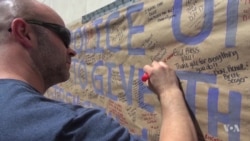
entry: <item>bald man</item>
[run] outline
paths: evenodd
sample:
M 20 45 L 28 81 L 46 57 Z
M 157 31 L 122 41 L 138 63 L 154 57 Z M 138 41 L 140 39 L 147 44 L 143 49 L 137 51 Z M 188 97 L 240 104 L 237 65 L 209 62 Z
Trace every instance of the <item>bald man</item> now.
M 76 55 L 75 51 L 70 48 L 70 33 L 60 16 L 53 10 L 47 6 L 35 0 L 0 0 L 0 98 L 0 141 L 124 141 L 143 140 L 143 139 L 129 133 L 129 131 L 102 111 L 97 109 L 90 109 L 82 107 L 51 100 L 43 96 L 46 90 L 53 85 L 66 81 L 69 77 L 69 70 L 71 62 L 71 58 Z M 146 65 L 143 70 L 151 76 L 147 84 L 158 96 L 161 103 L 162 113 L 162 127 L 160 133 L 160 140 L 165 141 L 169 140 L 174 141 L 196 141 L 197 137 L 194 126 L 185 104 L 185 100 L 179 86 L 177 78 L 174 71 L 162 62 L 154 62 L 150 65 Z

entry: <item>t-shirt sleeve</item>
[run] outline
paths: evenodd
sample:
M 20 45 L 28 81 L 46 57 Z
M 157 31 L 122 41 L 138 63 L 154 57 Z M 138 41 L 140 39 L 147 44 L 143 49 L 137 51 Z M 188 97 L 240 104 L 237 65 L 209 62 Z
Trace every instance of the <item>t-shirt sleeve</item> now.
M 71 119 L 64 127 L 60 133 L 57 137 L 57 141 L 139 141 L 144 140 L 138 136 L 133 135 L 129 133 L 127 129 L 122 126 L 115 120 L 111 117 L 107 115 L 104 111 L 97 109 L 88 109 L 80 108 L 76 113 L 74 118 Z

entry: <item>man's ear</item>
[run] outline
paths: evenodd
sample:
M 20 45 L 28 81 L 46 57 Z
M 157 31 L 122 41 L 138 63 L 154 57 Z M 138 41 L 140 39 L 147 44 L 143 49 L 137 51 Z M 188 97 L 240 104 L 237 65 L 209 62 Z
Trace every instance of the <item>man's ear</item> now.
M 28 48 L 32 47 L 31 33 L 31 29 L 29 25 L 24 19 L 20 18 L 17 18 L 13 20 L 11 24 L 11 33 L 17 41 L 19 41 L 24 47 L 28 47 Z

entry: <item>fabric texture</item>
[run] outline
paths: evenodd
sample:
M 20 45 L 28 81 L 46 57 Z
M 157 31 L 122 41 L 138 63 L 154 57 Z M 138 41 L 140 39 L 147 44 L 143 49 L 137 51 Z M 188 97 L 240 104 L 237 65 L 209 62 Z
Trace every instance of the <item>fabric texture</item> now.
M 122 141 L 143 140 L 136 136 L 130 134 L 127 129 L 123 127 L 116 121 L 112 118 L 106 115 L 104 111 L 97 109 L 84 108 L 77 105 L 73 105 L 49 99 L 45 97 L 28 84 L 17 80 L 3 79 L 0 82 L 0 141 L 84 141 Z

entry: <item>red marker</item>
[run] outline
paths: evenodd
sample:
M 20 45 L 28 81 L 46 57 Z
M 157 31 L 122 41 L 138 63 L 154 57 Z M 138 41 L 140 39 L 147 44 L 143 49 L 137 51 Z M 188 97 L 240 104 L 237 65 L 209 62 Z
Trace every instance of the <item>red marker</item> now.
M 142 81 L 145 82 L 149 79 L 149 75 L 146 73 L 145 72 L 141 78 Z M 167 60 L 171 59 L 174 55 L 174 53 L 170 54 L 167 58 L 162 61 L 167 62 Z
M 144 73 L 141 79 L 144 83 L 145 82 L 149 79 L 149 75 L 146 73 Z

